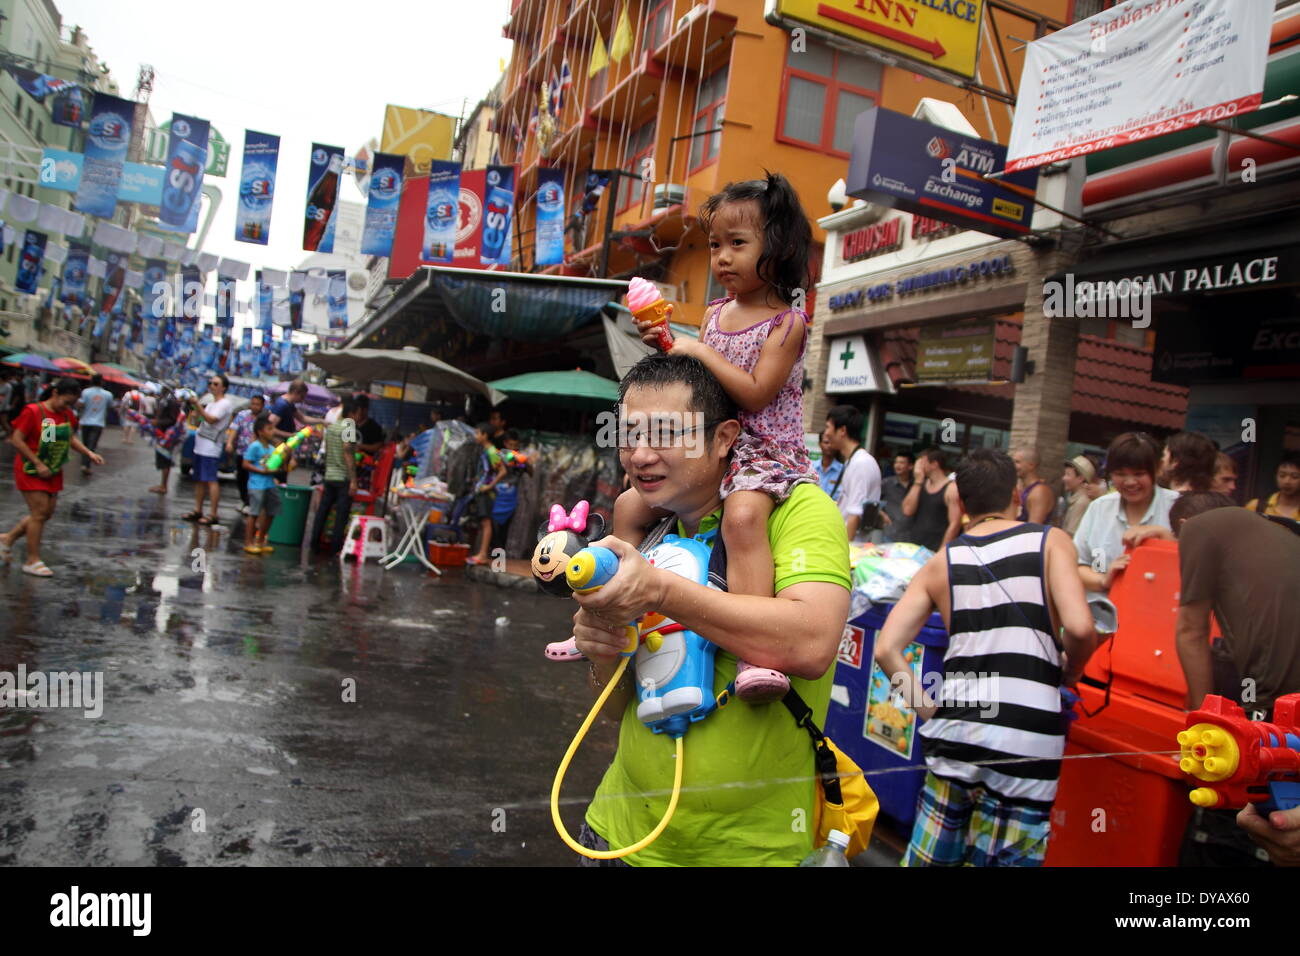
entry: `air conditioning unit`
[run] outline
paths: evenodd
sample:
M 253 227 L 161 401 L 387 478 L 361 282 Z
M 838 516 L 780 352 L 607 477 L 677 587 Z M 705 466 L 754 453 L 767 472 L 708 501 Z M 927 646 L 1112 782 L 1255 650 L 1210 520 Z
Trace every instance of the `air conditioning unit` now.
M 675 205 L 684 203 L 686 198 L 686 190 L 683 185 L 675 184 L 660 184 L 655 186 L 653 196 L 653 208 L 658 209 L 665 208 Z
M 703 16 L 707 11 L 707 5 L 702 3 L 698 3 L 677 20 L 674 30 L 679 31 L 697 19 Z

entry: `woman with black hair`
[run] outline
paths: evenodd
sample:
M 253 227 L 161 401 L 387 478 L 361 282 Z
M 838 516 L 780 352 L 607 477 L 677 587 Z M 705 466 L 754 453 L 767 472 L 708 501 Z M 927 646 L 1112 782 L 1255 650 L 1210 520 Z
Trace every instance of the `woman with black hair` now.
M 15 421 L 10 441 L 17 452 L 14 461 L 15 484 L 25 499 L 29 512 L 7 534 L 0 534 L 0 563 L 8 564 L 13 544 L 20 538 L 26 537 L 26 561 L 22 569 L 27 574 L 38 577 L 51 577 L 54 573 L 41 561 L 40 550 L 45 524 L 52 518 L 58 494 L 63 488 L 62 468 L 73 451 L 81 454 L 94 464 L 102 465 L 104 459 L 84 445 L 76 435 L 79 422 L 73 408 L 81 393 L 81 385 L 70 377 L 56 381 L 48 399 L 27 405 Z

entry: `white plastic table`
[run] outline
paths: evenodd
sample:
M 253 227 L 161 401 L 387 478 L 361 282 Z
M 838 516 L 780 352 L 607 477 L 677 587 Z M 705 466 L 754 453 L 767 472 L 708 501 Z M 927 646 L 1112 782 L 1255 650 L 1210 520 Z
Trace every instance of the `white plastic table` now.
M 395 492 L 399 504 L 398 513 L 404 530 L 394 550 L 380 560 L 380 565 L 388 569 L 402 562 L 413 550 L 420 563 L 440 576 L 441 572 L 428 558 L 421 543 L 421 535 L 429 512 L 433 506 L 454 500 L 451 496 L 408 488 L 401 488 Z

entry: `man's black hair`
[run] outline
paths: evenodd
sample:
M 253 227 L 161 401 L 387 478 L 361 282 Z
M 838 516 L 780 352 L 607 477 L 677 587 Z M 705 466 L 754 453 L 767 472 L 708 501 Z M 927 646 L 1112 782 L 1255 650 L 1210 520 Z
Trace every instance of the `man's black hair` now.
M 701 206 L 699 217 L 704 234 L 709 235 L 713 219 L 724 204 L 751 201 L 757 202 L 760 220 L 757 225 L 763 236 L 763 250 L 757 262 L 757 275 L 771 285 L 783 302 L 793 305 L 797 290 L 807 288 L 809 251 L 812 244 L 812 233 L 807 216 L 792 185 L 783 175 L 765 170 L 765 179 L 729 183 L 719 192 L 709 197 Z
M 272 424 L 269 414 L 263 414 L 256 419 L 254 423 L 254 434 L 258 433 L 266 427 Z
M 503 442 L 512 441 L 520 441 L 520 434 L 514 429 L 506 429 L 501 436 Z
M 947 461 L 947 455 L 939 446 L 930 446 L 919 452 L 917 457 L 924 457 L 941 469 L 944 469 Z
M 834 429 L 845 428 L 849 437 L 857 441 L 861 439 L 865 416 L 861 410 L 852 405 L 844 404 L 832 407 L 826 415 Z
M 345 396 L 341 402 L 340 419 L 356 412 L 358 404 L 354 396 Z
M 1278 462 L 1278 466 L 1287 465 L 1300 468 L 1300 451 L 1285 451 Z
M 481 421 L 475 426 L 477 431 L 481 432 L 490 438 L 493 430 L 491 424 L 486 420 Z
M 899 457 L 903 457 L 914 463 L 915 461 L 915 456 L 909 451 L 904 450 L 895 452 L 892 457 L 895 459 Z
M 971 515 L 980 515 L 1005 511 L 1010 504 L 1017 480 L 1014 462 L 1008 454 L 1000 450 L 980 448 L 971 451 L 957 464 L 956 477 L 959 497 L 967 513 Z
M 91 376 L 90 383 L 92 387 L 102 387 L 103 383 L 103 376 L 97 373 Z
M 214 378 L 218 379 L 222 382 L 224 390 L 229 391 L 229 381 L 227 377 L 224 373 L 215 371 L 208 374 L 209 379 Z
M 711 423 L 704 430 L 706 440 L 711 441 L 718 423 L 739 417 L 738 406 L 704 364 L 694 357 L 656 353 L 643 358 L 626 373 L 619 385 L 619 399 L 622 404 L 629 389 L 634 387 L 659 389 L 685 383 L 690 389 L 691 410 L 703 414 L 706 422 Z
M 1237 507 L 1236 502 L 1231 498 L 1223 493 L 1211 491 L 1190 491 L 1180 494 L 1170 507 L 1168 519 L 1175 536 L 1179 534 L 1184 520 L 1192 518 L 1208 511 L 1226 507 Z
M 370 405 L 370 398 L 368 394 L 363 392 L 359 392 L 352 395 L 357 408 L 368 412 Z
M 70 377 L 64 377 L 57 380 L 53 387 L 52 394 L 63 394 L 61 395 L 74 394 L 78 395 L 83 391 L 83 386 L 76 380 Z

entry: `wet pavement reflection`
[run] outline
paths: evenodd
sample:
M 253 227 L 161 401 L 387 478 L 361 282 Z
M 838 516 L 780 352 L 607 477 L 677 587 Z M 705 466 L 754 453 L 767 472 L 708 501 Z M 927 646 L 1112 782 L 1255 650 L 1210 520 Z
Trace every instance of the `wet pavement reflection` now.
M 568 635 L 573 602 L 467 582 L 456 568 L 437 578 L 410 561 L 390 571 L 301 554 L 287 546 L 260 557 L 245 555 L 235 486 L 223 483 L 222 528 L 210 531 L 179 519 L 193 504 L 192 486 L 175 475 L 166 497 L 145 492 L 156 480 L 149 446 L 122 444 L 120 429 L 108 429 L 100 446 L 108 463 L 87 479 L 72 462 L 41 552 L 56 577 L 41 580 L 22 574 L 23 545 L 0 573 L 0 671 L 103 673 L 103 714 L 95 720 L 79 709 L 0 708 L 0 865 L 568 865 L 574 859 L 552 830 L 547 802 L 555 766 L 589 705 L 583 666 L 547 662 L 543 645 Z M 603 721 L 590 734 L 564 785 L 571 831 L 614 750 L 615 730 Z M 12 449 L 0 447 L 0 524 L 7 530 L 26 510 L 12 482 Z

